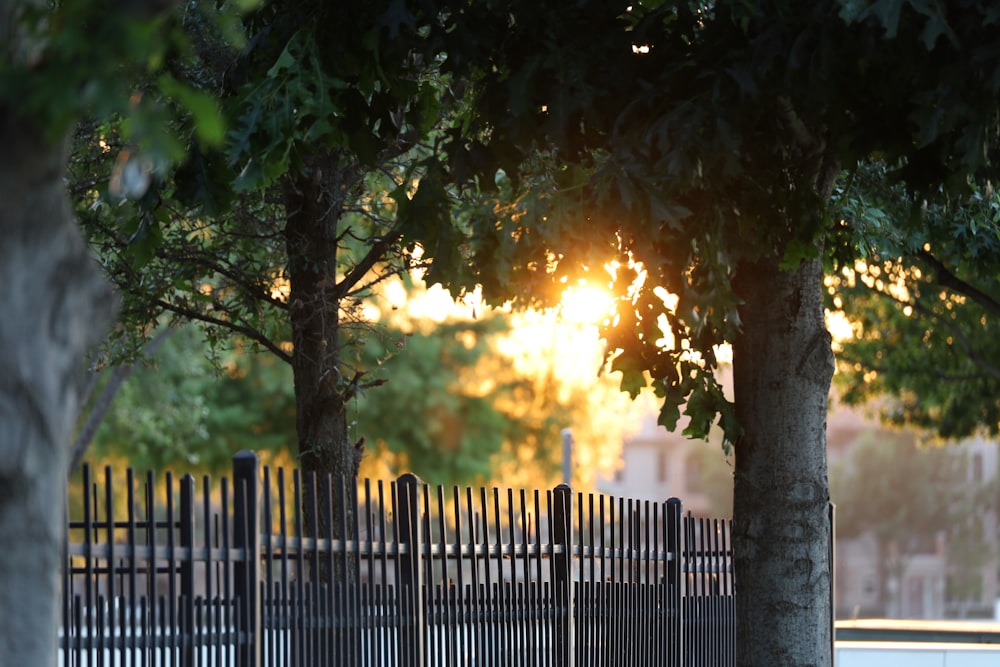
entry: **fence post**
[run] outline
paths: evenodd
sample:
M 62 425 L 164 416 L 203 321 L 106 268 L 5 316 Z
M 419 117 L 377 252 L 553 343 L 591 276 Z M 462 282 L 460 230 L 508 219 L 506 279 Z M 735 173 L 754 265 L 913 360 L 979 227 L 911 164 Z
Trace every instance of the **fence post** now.
M 194 551 L 195 517 L 194 510 L 194 494 L 195 482 L 192 474 L 185 474 L 180 481 L 180 547 L 187 550 L 187 555 L 182 558 L 180 566 L 180 591 L 182 599 L 183 626 L 182 631 L 184 639 L 181 660 L 181 667 L 195 667 L 195 642 Z
M 253 451 L 243 450 L 233 456 L 234 512 L 234 530 L 233 541 L 235 549 L 243 549 L 245 556 L 234 563 L 234 590 L 238 612 L 239 632 L 243 639 L 239 644 L 237 655 L 237 667 L 255 667 L 260 653 L 261 629 L 261 619 L 257 593 L 259 582 L 260 552 L 259 527 L 259 459 Z
M 424 570 L 421 566 L 422 525 L 420 514 L 420 495 L 422 484 L 416 475 L 408 473 L 398 478 L 396 485 L 397 493 L 397 505 L 395 512 L 398 530 L 398 544 L 401 548 L 397 557 L 400 565 L 399 593 L 402 610 L 402 620 L 400 628 L 400 662 L 407 667 L 421 667 L 424 663 L 425 650 L 424 593 Z
M 835 645 L 836 637 L 836 630 L 835 621 L 836 617 L 835 594 L 836 573 L 835 568 L 836 563 L 835 556 L 835 541 L 836 537 L 835 522 L 835 504 L 830 501 L 828 505 L 829 527 L 830 532 L 829 539 L 830 600 L 830 626 L 831 647 L 832 655 L 836 655 Z
M 682 560 L 682 524 L 683 510 L 681 501 L 675 496 L 665 502 L 666 531 L 666 543 L 669 556 L 666 565 L 666 586 L 669 630 L 667 634 L 669 641 L 668 646 L 664 647 L 668 654 L 668 665 L 679 667 L 683 653 L 684 627 L 682 590 L 684 570 Z
M 561 547 L 560 551 L 553 554 L 554 593 L 557 603 L 555 647 L 556 667 L 573 667 L 575 661 L 574 584 L 572 575 L 573 553 L 573 491 L 567 484 L 560 484 L 555 488 L 553 496 L 554 505 L 552 518 L 554 547 Z

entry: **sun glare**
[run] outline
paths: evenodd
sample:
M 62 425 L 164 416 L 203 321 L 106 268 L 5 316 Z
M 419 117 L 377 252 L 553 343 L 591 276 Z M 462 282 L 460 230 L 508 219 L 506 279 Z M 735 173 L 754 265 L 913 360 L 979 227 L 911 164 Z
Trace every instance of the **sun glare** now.
M 559 314 L 565 321 L 577 324 L 599 324 L 611 317 L 614 304 L 614 298 L 608 290 L 584 282 L 577 285 L 569 287 L 563 292 L 559 307 Z

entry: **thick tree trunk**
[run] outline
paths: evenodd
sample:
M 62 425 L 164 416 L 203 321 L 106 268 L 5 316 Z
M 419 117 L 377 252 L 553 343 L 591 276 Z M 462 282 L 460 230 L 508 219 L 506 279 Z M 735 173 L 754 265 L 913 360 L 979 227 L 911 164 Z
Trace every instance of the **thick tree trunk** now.
M 319 497 L 319 511 L 315 517 L 318 535 L 325 536 L 330 529 L 334 535 L 340 536 L 341 508 L 335 501 L 332 516 L 326 516 L 327 475 L 336 479 L 355 480 L 358 472 L 362 453 L 348 437 L 347 408 L 349 378 L 345 378 L 341 358 L 340 308 L 344 295 L 338 282 L 338 222 L 343 214 L 345 197 L 353 185 L 357 171 L 337 164 L 336 156 L 315 160 L 306 174 L 287 181 L 284 187 L 287 222 L 285 232 L 290 283 L 289 308 L 293 347 L 292 361 L 296 404 L 296 419 L 300 467 L 303 472 L 303 500 L 307 531 L 312 532 L 314 497 Z M 315 472 L 316 488 L 312 487 L 308 477 Z
M 740 311 L 744 329 L 734 344 L 734 384 L 737 415 L 744 432 L 735 445 L 734 528 L 733 541 L 737 587 L 737 664 L 741 667 L 828 667 L 832 662 L 830 535 L 825 433 L 828 395 L 834 367 L 829 335 L 824 322 L 822 303 L 822 268 L 818 261 L 804 262 L 797 271 L 779 272 L 776 260 L 739 267 L 736 284 L 744 303 Z
M 45 144 L 36 128 L 17 120 L 0 99 L 0 273 L 0 520 L 3 551 L 0 555 L 0 665 L 54 665 L 56 661 L 59 597 L 68 454 L 78 406 L 85 351 L 101 340 L 114 309 L 111 291 L 89 256 L 70 209 L 64 187 L 65 151 Z

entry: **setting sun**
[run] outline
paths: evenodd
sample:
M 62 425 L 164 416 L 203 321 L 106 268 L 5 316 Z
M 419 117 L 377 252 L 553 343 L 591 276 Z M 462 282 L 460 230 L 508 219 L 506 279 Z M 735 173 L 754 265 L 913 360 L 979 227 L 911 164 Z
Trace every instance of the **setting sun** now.
M 559 314 L 565 321 L 578 324 L 599 324 L 613 315 L 614 298 L 608 290 L 583 282 L 577 285 L 569 287 L 563 292 L 559 307 Z

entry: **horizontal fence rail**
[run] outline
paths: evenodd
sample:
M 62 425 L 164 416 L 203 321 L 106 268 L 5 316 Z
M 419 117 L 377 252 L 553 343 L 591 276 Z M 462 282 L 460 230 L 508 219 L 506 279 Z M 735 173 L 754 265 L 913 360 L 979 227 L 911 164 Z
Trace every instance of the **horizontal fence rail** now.
M 521 665 L 545 667 L 643 665 L 714 667 L 735 664 L 734 595 L 729 521 L 686 516 L 677 498 L 660 503 L 574 492 L 564 484 L 546 491 L 429 487 L 410 474 L 390 483 L 364 480 L 357 484 L 261 467 L 255 454 L 242 452 L 234 457 L 232 480 L 183 477 L 126 474 L 122 485 L 107 468 L 100 482 L 84 467 L 81 515 L 68 520 L 61 651 L 62 665 L 297 666 L 405 665 L 443 667 Z

